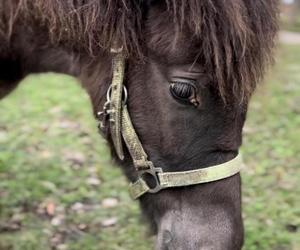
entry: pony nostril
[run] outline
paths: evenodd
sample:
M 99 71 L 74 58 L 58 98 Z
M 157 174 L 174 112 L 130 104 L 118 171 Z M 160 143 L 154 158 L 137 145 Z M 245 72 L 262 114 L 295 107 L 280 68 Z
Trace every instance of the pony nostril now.
M 173 238 L 171 232 L 167 230 L 166 229 L 163 233 L 163 244 L 167 246 L 172 242 Z

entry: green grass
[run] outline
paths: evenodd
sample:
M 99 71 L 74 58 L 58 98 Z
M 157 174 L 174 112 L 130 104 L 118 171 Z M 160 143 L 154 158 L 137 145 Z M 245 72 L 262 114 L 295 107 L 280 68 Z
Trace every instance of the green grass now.
M 251 103 L 248 118 L 245 129 L 243 152 L 247 165 L 243 175 L 243 200 L 246 234 L 246 250 L 263 249 L 300 249 L 300 188 L 299 184 L 300 174 L 300 81 L 300 46 L 282 47 L 278 54 L 278 64 L 266 80 L 266 84 L 259 88 Z
M 147 227 L 141 222 L 138 205 L 130 199 L 127 190 L 127 183 L 120 170 L 110 163 L 109 151 L 103 139 L 97 134 L 96 123 L 93 118 L 88 98 L 73 78 L 59 75 L 50 74 L 28 77 L 16 91 L 7 98 L 0 102 L 0 250 L 48 250 L 52 249 L 89 250 L 129 250 L 134 249 L 143 250 L 152 249 L 152 239 L 147 236 Z M 300 214 L 299 193 L 300 105 L 300 47 L 282 47 L 278 55 L 279 63 L 267 79 L 266 84 L 259 88 L 251 103 L 247 123 L 245 129 L 243 152 L 247 166 L 243 171 L 243 207 L 246 231 L 245 250 L 300 250 Z
M 283 16 L 281 20 L 280 27 L 281 25 L 281 29 L 282 29 L 294 32 L 300 32 L 300 15 L 298 14 L 294 19 L 293 21 L 288 20 L 288 18 Z

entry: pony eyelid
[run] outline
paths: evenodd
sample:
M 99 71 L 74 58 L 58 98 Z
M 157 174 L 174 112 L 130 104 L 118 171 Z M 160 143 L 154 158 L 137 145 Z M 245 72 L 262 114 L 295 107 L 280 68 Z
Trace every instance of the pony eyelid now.
M 175 82 L 181 83 L 185 83 L 193 85 L 195 85 L 196 82 L 198 82 L 198 79 L 197 78 L 193 78 L 186 76 L 175 76 L 171 78 L 170 81 L 172 83 L 177 83 Z M 197 86 L 193 86 L 195 87 Z

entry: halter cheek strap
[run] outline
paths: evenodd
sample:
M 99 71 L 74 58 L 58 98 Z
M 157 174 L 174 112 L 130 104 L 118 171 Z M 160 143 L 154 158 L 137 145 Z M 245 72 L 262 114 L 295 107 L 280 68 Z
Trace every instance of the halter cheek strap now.
M 112 83 L 107 94 L 107 101 L 103 107 L 103 111 L 98 113 L 98 117 L 100 121 L 100 128 L 104 128 L 108 124 L 110 128 L 110 134 L 118 156 L 122 161 L 124 158 L 122 141 L 122 137 L 133 161 L 134 166 L 138 174 L 138 179 L 130 185 L 129 191 L 133 199 L 137 199 L 146 193 L 156 193 L 163 189 L 177 187 L 187 186 L 211 182 L 227 178 L 236 174 L 240 171 L 243 165 L 242 158 L 238 155 L 233 159 L 225 163 L 205 168 L 199 168 L 195 170 L 178 172 L 163 172 L 162 168 L 156 168 L 151 160 L 150 162 L 145 151 L 134 128 L 126 105 L 127 97 L 127 92 L 126 88 L 123 84 L 125 64 L 125 59 L 120 51 L 114 51 L 113 64 L 113 72 Z M 109 118 L 109 123 L 107 121 Z
M 121 131 L 121 124 L 122 106 L 123 84 L 124 79 L 125 61 L 122 53 L 116 53 L 113 59 L 113 77 L 111 86 L 110 99 L 111 97 L 110 106 L 110 115 L 109 113 L 110 119 L 109 118 L 110 126 L 110 131 L 112 140 L 117 154 L 120 159 L 123 160 L 124 156 L 122 144 Z

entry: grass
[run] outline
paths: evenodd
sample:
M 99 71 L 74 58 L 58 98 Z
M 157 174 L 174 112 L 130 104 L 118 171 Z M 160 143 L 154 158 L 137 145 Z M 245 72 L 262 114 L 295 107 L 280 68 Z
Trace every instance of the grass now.
M 282 29 L 294 32 L 300 32 L 300 15 L 298 14 L 294 19 L 293 21 L 287 20 L 290 18 L 283 16 L 282 15 L 281 24 L 280 22 L 281 29 Z
M 127 190 L 127 183 L 120 170 L 110 163 L 109 151 L 104 141 L 97 133 L 96 124 L 92 116 L 88 97 L 72 78 L 60 75 L 49 74 L 28 77 L 14 93 L 0 103 L 0 250 L 7 250 L 83 250 L 127 250 L 136 249 L 143 250 L 152 249 L 152 239 L 146 236 L 147 228 L 140 221 L 138 205 L 130 199 Z M 278 55 L 279 61 L 275 69 L 266 80 L 267 84 L 259 88 L 251 103 L 247 122 L 245 127 L 244 144 L 242 150 L 247 166 L 243 172 L 243 207 L 246 231 L 245 250 L 300 250 L 300 244 L 299 164 L 300 134 L 300 99 L 300 47 L 281 47 Z

